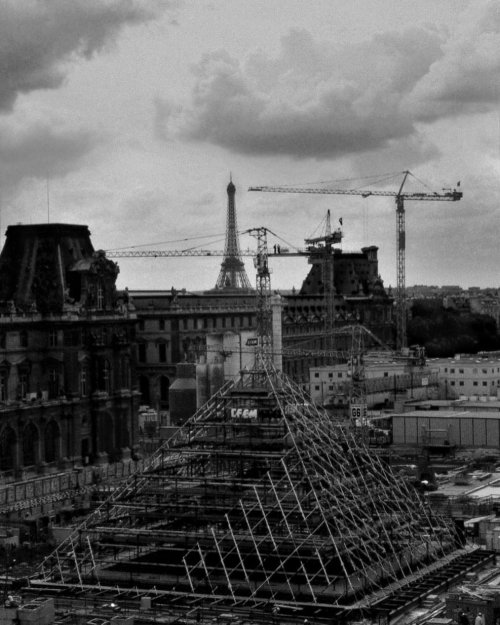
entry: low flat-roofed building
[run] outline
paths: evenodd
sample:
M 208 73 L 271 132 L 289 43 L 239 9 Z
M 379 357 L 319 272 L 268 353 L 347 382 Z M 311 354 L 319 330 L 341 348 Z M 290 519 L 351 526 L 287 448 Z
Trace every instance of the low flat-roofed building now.
M 488 412 L 476 412 L 456 410 L 450 411 L 442 411 L 438 410 L 426 411 L 417 411 L 393 414 L 393 441 L 395 445 L 404 445 L 422 447 L 455 447 L 470 448 L 474 447 L 489 448 L 500 448 L 500 413 Z
M 470 357 L 458 356 L 453 358 L 431 360 L 432 365 L 438 369 L 442 396 L 449 399 L 464 397 L 497 396 L 500 385 L 500 357 L 483 358 L 474 356 Z
M 377 361 L 366 358 L 364 369 L 364 386 L 368 408 L 386 403 L 393 402 L 397 396 L 402 395 L 409 398 L 414 397 L 421 399 L 427 399 L 437 394 L 438 377 L 436 369 L 425 366 L 409 366 L 409 360 L 395 361 L 382 359 Z M 310 367 L 310 394 L 313 401 L 320 405 L 324 405 L 334 403 L 335 398 L 342 396 L 348 397 L 352 383 L 352 367 L 348 362 L 339 364 Z
M 405 403 L 403 407 L 405 412 L 422 411 L 438 411 L 446 410 L 446 411 L 458 409 L 463 405 L 464 400 L 454 399 L 439 399 L 429 398 L 429 399 L 409 401 Z
M 472 396 L 471 398 L 447 399 L 434 399 L 418 400 L 405 403 L 404 408 L 405 412 L 420 411 L 430 411 L 443 410 L 447 411 L 451 410 L 477 412 L 500 412 L 500 400 L 494 396 Z

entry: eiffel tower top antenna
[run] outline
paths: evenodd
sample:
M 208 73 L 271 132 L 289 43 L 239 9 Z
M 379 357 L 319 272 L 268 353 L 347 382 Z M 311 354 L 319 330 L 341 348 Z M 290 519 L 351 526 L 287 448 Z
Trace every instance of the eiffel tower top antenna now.
M 224 258 L 221 264 L 221 268 L 215 288 L 227 291 L 253 291 L 245 269 L 244 263 L 241 258 L 237 229 L 235 201 L 236 188 L 232 180 L 232 172 L 230 172 L 230 181 L 227 187 L 228 200 Z

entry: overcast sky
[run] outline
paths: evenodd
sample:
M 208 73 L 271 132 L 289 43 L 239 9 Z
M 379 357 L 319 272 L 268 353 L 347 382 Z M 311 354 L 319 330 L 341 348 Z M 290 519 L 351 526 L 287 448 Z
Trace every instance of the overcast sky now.
M 407 218 L 406 283 L 499 286 L 500 28 L 500 3 L 493 0 L 189 0 L 0 0 L 0 222 L 2 234 L 13 223 L 67 222 L 89 225 L 95 248 L 110 249 L 148 244 L 157 249 L 195 247 L 223 249 L 229 174 L 235 183 L 239 230 L 264 225 L 290 244 L 301 246 L 305 237 L 313 234 L 330 208 L 334 226 L 343 218 L 345 251 L 376 244 L 379 248 L 380 272 L 386 286 L 395 284 L 395 210 L 392 198 L 265 194 L 246 191 L 250 185 L 315 183 L 352 179 L 332 186 L 359 188 L 361 178 L 409 169 L 433 190 L 454 187 L 459 180 L 464 196 L 461 202 L 407 202 Z M 215 286 L 221 259 L 120 259 L 119 287 L 208 289 Z M 308 269 L 306 260 L 272 260 L 274 288 L 299 287 Z M 401 176 L 379 188 L 396 191 Z M 241 238 L 241 247 L 256 246 L 249 236 Z M 249 279 L 255 281 L 253 264 L 246 262 Z

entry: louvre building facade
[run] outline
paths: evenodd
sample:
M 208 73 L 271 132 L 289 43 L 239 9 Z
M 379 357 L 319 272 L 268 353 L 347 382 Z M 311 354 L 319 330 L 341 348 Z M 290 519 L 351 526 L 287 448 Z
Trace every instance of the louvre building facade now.
M 135 316 L 125 298 L 118 296 L 115 285 L 118 269 L 116 264 L 94 249 L 87 226 L 62 224 L 13 225 L 7 229 L 6 242 L 0 257 L 0 476 L 25 479 L 31 473 L 39 474 L 80 464 L 114 461 L 133 450 L 136 444 L 137 434 L 133 418 L 140 396 L 132 390 L 131 341 L 134 335 Z

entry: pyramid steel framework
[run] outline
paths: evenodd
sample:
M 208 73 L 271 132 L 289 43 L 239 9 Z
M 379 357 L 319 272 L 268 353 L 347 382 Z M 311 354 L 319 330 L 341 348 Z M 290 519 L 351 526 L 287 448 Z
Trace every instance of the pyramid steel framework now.
M 407 579 L 440 562 L 453 559 L 460 545 L 452 523 L 434 515 L 424 501 L 354 434 L 351 428 L 311 404 L 309 398 L 287 378 L 270 369 L 242 374 L 239 382 L 226 384 L 191 420 L 149 458 L 142 472 L 132 475 L 45 560 L 34 583 L 90 589 L 116 587 L 171 593 L 187 602 L 194 597 L 228 606 L 242 605 L 256 611 L 271 604 L 312 614 L 326 610 L 330 617 L 341 610 L 364 609 L 408 583 Z

